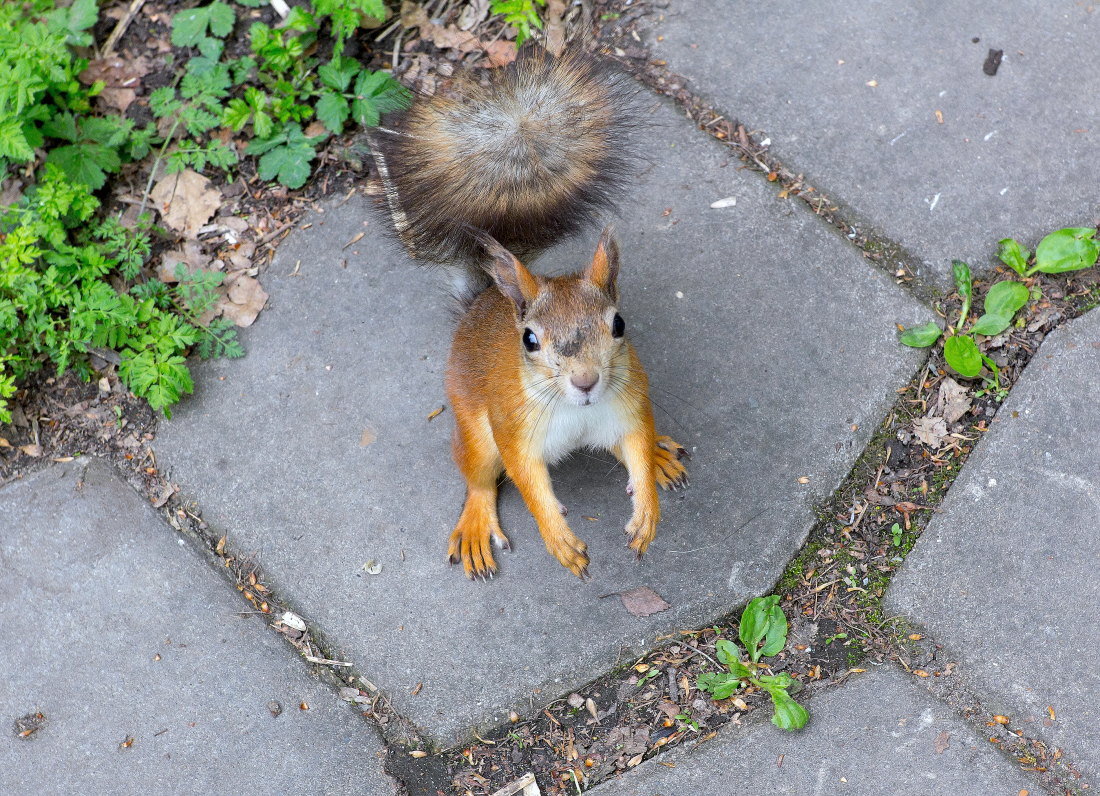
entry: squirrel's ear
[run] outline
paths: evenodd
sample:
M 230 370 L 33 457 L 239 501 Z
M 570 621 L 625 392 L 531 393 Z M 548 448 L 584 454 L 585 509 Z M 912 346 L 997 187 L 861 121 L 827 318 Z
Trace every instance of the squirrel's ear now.
M 616 282 L 619 269 L 619 254 L 618 247 L 613 235 L 612 226 L 607 226 L 603 230 L 591 263 L 585 273 L 585 278 L 600 288 L 614 300 L 617 296 L 617 289 Z
M 509 251 L 488 235 L 484 235 L 480 240 L 489 258 L 488 269 L 493 280 L 498 289 L 515 304 L 518 314 L 521 318 L 526 308 L 538 295 L 539 285 L 535 276 Z

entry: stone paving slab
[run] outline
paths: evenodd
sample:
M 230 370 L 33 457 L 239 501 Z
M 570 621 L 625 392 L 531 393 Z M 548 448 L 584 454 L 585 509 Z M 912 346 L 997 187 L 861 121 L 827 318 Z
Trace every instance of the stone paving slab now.
M 1008 757 L 1004 757 L 946 707 L 898 669 L 883 667 L 822 695 L 810 702 L 811 721 L 802 732 L 782 731 L 767 723 L 736 730 L 723 730 L 716 739 L 696 748 L 683 747 L 643 763 L 636 770 L 591 791 L 602 796 L 685 796 L 689 794 L 743 794 L 747 796 L 806 796 L 810 794 L 865 794 L 869 796 L 1009 796 L 1037 790 Z M 947 746 L 938 753 L 937 741 Z
M 463 484 L 448 455 L 452 416 L 427 417 L 444 404 L 443 373 L 453 323 L 440 277 L 418 269 L 384 241 L 380 225 L 359 196 L 309 219 L 313 226 L 289 235 L 264 278 L 271 304 L 245 337 L 246 359 L 200 366 L 197 390 L 160 429 L 156 453 L 208 521 L 255 555 L 274 585 L 325 632 L 335 654 L 353 661 L 390 693 L 396 709 L 445 742 L 568 691 L 671 630 L 706 623 L 771 587 L 811 526 L 813 503 L 832 493 L 921 356 L 898 345 L 893 322 L 923 322 L 928 312 L 869 265 L 830 227 L 800 206 L 789 206 L 667 106 L 655 105 L 647 150 L 653 161 L 637 179 L 618 227 L 624 258 L 620 283 L 627 327 L 651 375 L 659 428 L 694 450 L 689 491 L 663 499 L 665 518 L 647 558 L 636 565 L 621 533 L 630 513 L 623 472 L 608 455 L 579 455 L 554 471 L 556 490 L 592 557 L 591 582 L 579 582 L 547 554 L 514 488 L 502 489 L 502 523 L 515 548 L 492 583 L 469 583 L 445 562 L 446 542 L 463 500 Z M 610 593 L 648 585 L 673 605 L 669 611 L 643 619 L 631 617 Z M 547 256 L 538 264 L 545 271 L 574 269 L 587 263 L 596 235 Z M 380 575 L 365 575 L 363 565 L 373 558 L 384 566 Z M 716 211 L 709 204 L 732 195 L 737 205 Z M 359 231 L 367 237 L 344 249 Z
M 1100 74 L 1092 58 L 1100 48 L 1100 16 L 1093 4 L 1066 0 L 1026 0 L 898 3 L 891 0 L 825 0 L 808 9 L 802 0 L 776 0 L 762 13 L 757 3 L 696 1 L 672 4 L 657 27 L 653 53 L 690 80 L 695 90 L 747 124 L 764 131 L 779 158 L 819 189 L 848 206 L 863 223 L 858 226 L 899 243 L 925 264 L 925 278 L 950 286 L 950 259 L 964 259 L 980 271 L 994 262 L 998 239 L 1013 235 L 1033 247 L 1044 234 L 1062 226 L 1083 226 L 1100 221 L 1100 206 L 1092 164 L 1100 144 L 1100 127 L 1091 98 L 1100 92 Z M 990 48 L 1005 51 L 999 71 L 991 78 L 982 69 Z
M 963 663 L 959 670 L 992 711 L 1010 716 L 1016 724 L 1066 750 L 1070 760 L 1094 777 L 1100 775 L 1100 672 L 1094 662 L 1100 639 L 1097 609 L 1100 601 L 1100 427 L 1097 423 L 1096 397 L 1100 389 L 1100 315 L 1095 310 L 1047 337 L 954 485 L 947 499 L 905 563 L 887 594 L 887 607 L 925 624 L 953 659 Z M 1053 706 L 1057 719 L 1050 723 L 1047 706 Z
M 80 460 L 48 469 L 0 489 L 0 654 L 5 672 L 0 682 L 0 792 L 7 794 L 347 793 L 394 796 L 396 786 L 381 772 L 379 736 L 327 687 L 310 677 L 302 663 L 256 619 L 239 617 L 243 602 L 180 538 L 103 462 Z M 27 739 L 17 738 L 13 721 L 37 711 L 45 715 L 46 725 Z M 277 719 L 267 708 L 273 699 L 283 706 Z

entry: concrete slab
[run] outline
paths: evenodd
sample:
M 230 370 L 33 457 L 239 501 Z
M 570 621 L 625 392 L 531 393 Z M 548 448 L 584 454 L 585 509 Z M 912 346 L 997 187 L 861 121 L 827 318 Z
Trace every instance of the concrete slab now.
M 301 662 L 257 620 L 239 616 L 244 603 L 206 566 L 105 463 L 80 460 L 48 469 L 0 489 L 0 567 L 0 657 L 5 663 L 0 685 L 0 760 L 0 793 L 102 794 L 254 793 L 396 794 L 394 783 L 382 773 L 378 735 L 328 688 L 310 677 Z M 20 739 L 16 719 L 38 713 L 45 715 L 44 727 Z M 267 707 L 273 700 L 282 706 L 277 718 Z
M 654 52 L 721 108 L 770 136 L 773 152 L 808 181 L 849 207 L 864 227 L 901 244 L 924 263 L 924 277 L 949 287 L 951 258 L 964 259 L 979 271 L 994 263 L 998 239 L 1013 235 L 1032 248 L 1043 235 L 1060 227 L 1096 224 L 1100 217 L 1093 162 L 1100 140 L 1094 107 L 1084 98 L 1100 93 L 1100 70 L 1094 69 L 1090 55 L 1100 49 L 1100 18 L 1091 5 L 1068 0 L 1008 0 L 1004 2 L 898 3 L 887 0 L 831 0 L 815 4 L 811 14 L 800 0 L 777 0 L 762 14 L 757 3 L 704 1 L 673 4 L 657 27 Z M 1003 61 L 994 77 L 982 72 L 989 49 L 1003 50 Z
M 449 459 L 450 413 L 428 420 L 444 403 L 442 379 L 452 326 L 441 278 L 417 269 L 382 239 L 380 224 L 359 197 L 310 219 L 312 226 L 289 236 L 266 275 L 271 304 L 246 336 L 246 359 L 200 366 L 197 391 L 160 430 L 156 451 L 187 495 L 197 499 L 206 520 L 255 553 L 274 583 L 326 632 L 330 642 L 389 692 L 397 709 L 443 741 L 463 738 L 471 725 L 489 724 L 574 688 L 671 629 L 704 623 L 771 587 L 813 522 L 811 505 L 835 489 L 920 357 L 898 345 L 893 323 L 926 320 L 926 312 L 802 206 L 785 203 L 666 106 L 655 106 L 648 147 L 653 163 L 639 176 L 618 227 L 624 258 L 620 283 L 628 331 L 650 373 L 660 429 L 694 450 L 689 491 L 664 499 L 665 517 L 647 559 L 636 565 L 621 532 L 630 514 L 623 472 L 608 455 L 579 455 L 554 471 L 556 493 L 569 509 L 572 527 L 589 544 L 591 582 L 581 583 L 548 556 L 514 488 L 503 489 L 502 522 L 515 547 L 492 584 L 471 583 L 445 562 L 446 540 L 461 508 L 464 485 Z M 610 593 L 649 585 L 673 608 L 644 619 L 631 617 Z M 595 237 L 548 255 L 538 264 L 544 271 L 575 269 L 590 259 Z M 365 575 L 362 566 L 372 558 L 384 566 L 380 575 Z M 737 205 L 716 211 L 709 204 L 733 195 Z M 368 236 L 344 250 L 358 231 Z
M 1009 716 L 1032 733 L 1066 749 L 1070 761 L 1094 777 L 1100 775 L 1100 673 L 1093 662 L 1100 638 L 1095 608 L 1100 601 L 1100 524 L 1100 430 L 1096 422 L 1096 396 L 1100 390 L 1100 314 L 1092 311 L 1046 339 L 951 490 L 940 511 L 924 533 L 887 594 L 887 607 L 924 623 L 962 666 L 958 669 L 992 710 Z M 1057 719 L 1050 723 L 1047 706 L 1053 706 Z
M 883 667 L 820 696 L 810 703 L 811 722 L 800 732 L 781 731 L 768 723 L 720 733 L 719 737 L 697 748 L 684 747 L 641 764 L 637 769 L 590 791 L 601 796 L 680 796 L 684 794 L 735 793 L 750 796 L 801 796 L 821 793 L 878 796 L 1002 796 L 1035 791 L 1035 785 L 972 729 L 898 669 Z

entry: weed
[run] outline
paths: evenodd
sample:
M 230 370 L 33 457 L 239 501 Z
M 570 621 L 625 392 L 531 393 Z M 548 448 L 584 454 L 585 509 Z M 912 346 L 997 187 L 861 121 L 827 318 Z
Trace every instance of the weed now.
M 790 696 L 789 689 L 796 683 L 788 673 L 763 674 L 766 665 L 760 663 L 761 656 L 775 656 L 785 647 L 788 626 L 777 595 L 754 598 L 743 611 L 739 627 L 739 637 L 747 653 L 747 659 L 743 659 L 737 644 L 727 640 L 716 641 L 717 659 L 729 669 L 729 673 L 703 673 L 697 680 L 697 687 L 717 699 L 728 698 L 746 682 L 768 693 L 771 697 L 775 712 L 771 721 L 778 727 L 790 730 L 803 728 L 809 718 L 809 713 Z

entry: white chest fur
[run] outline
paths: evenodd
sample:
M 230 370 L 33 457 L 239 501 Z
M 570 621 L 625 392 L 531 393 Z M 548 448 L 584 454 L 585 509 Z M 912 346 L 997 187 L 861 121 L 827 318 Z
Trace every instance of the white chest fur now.
M 620 407 L 607 395 L 605 399 L 584 407 L 560 401 L 547 425 L 543 446 L 544 459 L 549 463 L 554 463 L 578 448 L 589 447 L 599 449 L 609 449 L 621 441 L 627 429 L 621 418 Z

